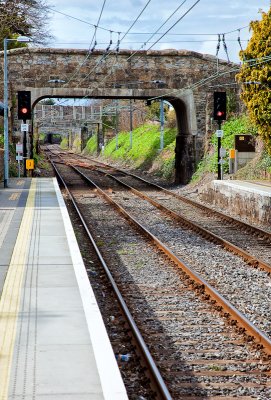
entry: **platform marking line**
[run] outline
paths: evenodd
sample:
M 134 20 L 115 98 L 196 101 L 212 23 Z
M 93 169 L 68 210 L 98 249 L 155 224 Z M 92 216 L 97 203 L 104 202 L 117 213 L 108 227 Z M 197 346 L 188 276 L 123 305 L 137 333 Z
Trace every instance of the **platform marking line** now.
M 22 285 L 30 241 L 30 235 L 32 227 L 34 212 L 36 189 L 36 180 L 32 179 L 27 201 L 18 235 L 13 252 L 0 301 L 0 400 L 8 400 L 8 391 L 11 368 L 14 346 L 16 337 L 17 319 L 19 311 Z
M 95 359 L 100 379 L 104 400 L 128 400 L 127 394 L 116 360 L 113 350 L 108 337 L 100 311 L 98 307 L 94 293 L 89 281 L 85 267 L 78 245 L 66 206 L 58 185 L 56 178 L 53 178 L 54 185 L 66 233 L 73 265 L 76 278 L 81 297 L 82 302 L 89 333 L 90 340 L 92 344 Z
M 0 217 L 2 213 L 4 214 L 2 222 L 0 222 L 0 247 L 1 247 L 5 238 L 10 224 L 14 214 L 15 210 L 16 209 L 7 209 L 9 210 L 1 211 L 0 209 Z
M 12 193 L 9 198 L 9 200 L 14 201 L 18 199 L 20 195 L 19 193 Z
M 20 186 L 21 186 L 26 182 L 23 180 L 19 180 L 21 181 L 17 181 L 17 185 Z
M 22 399 L 26 398 L 28 394 L 34 400 L 37 387 L 36 380 L 37 358 L 37 329 L 38 307 L 38 273 L 39 265 L 38 261 L 40 237 L 41 203 L 41 196 L 40 183 L 38 180 L 36 191 L 35 202 L 36 206 L 33 214 L 33 218 L 31 234 L 31 244 L 28 252 L 27 265 L 24 275 L 24 280 L 21 297 L 20 312 L 25 316 L 18 319 L 17 327 L 16 340 L 13 352 L 13 361 L 10 379 L 9 390 L 9 398 L 15 399 L 19 392 Z M 32 394 L 26 392 L 31 388 Z M 25 337 L 25 345 L 21 344 Z M 13 376 L 13 381 L 10 380 Z

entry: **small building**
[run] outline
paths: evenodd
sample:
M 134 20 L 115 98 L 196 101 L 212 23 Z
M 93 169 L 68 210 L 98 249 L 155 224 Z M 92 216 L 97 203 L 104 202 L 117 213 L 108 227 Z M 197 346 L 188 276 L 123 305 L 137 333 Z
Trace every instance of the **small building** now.
M 243 167 L 256 156 L 256 143 L 255 136 L 248 134 L 237 134 L 239 135 L 235 135 L 235 150 L 236 164 L 236 168 L 237 170 Z

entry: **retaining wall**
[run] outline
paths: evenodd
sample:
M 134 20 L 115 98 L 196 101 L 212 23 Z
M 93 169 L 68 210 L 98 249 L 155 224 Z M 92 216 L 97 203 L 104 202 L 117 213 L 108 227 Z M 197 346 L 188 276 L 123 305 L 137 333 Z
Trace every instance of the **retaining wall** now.
M 246 183 L 239 181 L 224 181 L 214 180 L 199 191 L 199 198 L 203 201 L 216 206 L 229 212 L 233 215 L 244 218 L 249 222 L 257 224 L 270 224 L 271 220 L 271 187 L 265 186 L 253 186 L 253 183 Z

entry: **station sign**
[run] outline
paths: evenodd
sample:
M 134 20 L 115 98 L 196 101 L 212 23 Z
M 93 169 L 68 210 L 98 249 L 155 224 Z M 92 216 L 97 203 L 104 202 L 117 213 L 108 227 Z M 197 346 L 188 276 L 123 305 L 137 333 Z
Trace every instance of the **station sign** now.
M 29 124 L 23 123 L 21 125 L 21 132 L 28 132 L 29 128 Z
M 219 149 L 219 153 L 221 158 L 226 157 L 226 149 L 222 147 Z
M 16 146 L 16 153 L 22 153 L 23 151 L 23 145 L 21 143 L 17 143 Z
M 216 130 L 216 135 L 219 139 L 219 137 L 222 138 L 223 136 L 223 130 Z
M 34 168 L 34 159 L 27 159 L 26 162 L 26 169 L 29 170 L 33 170 Z

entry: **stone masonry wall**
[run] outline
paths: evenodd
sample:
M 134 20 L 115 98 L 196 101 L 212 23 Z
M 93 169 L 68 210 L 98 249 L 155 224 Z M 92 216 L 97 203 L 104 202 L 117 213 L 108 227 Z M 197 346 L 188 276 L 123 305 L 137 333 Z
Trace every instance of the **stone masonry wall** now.
M 233 215 L 246 219 L 248 222 L 258 224 L 265 224 L 270 226 L 271 218 L 271 197 L 270 192 L 264 190 L 264 188 L 257 190 L 247 184 L 246 187 L 242 187 L 242 184 L 235 181 L 217 181 L 215 180 L 208 184 L 199 191 L 199 198 L 203 201 L 227 211 Z
M 203 154 L 205 141 L 215 127 L 211 127 L 210 120 L 213 110 L 213 90 L 225 90 L 225 84 L 234 82 L 233 64 L 218 60 L 214 56 L 183 50 L 141 51 L 129 59 L 133 52 L 128 50 L 122 50 L 117 54 L 111 51 L 107 54 L 98 50 L 91 54 L 86 50 L 70 49 L 22 48 L 8 51 L 9 97 L 9 104 L 11 108 L 12 116 L 16 118 L 16 95 L 18 90 L 31 90 L 33 104 L 45 97 L 72 97 L 141 99 L 160 98 L 161 95 L 175 107 L 178 126 L 178 136 L 183 136 L 182 140 L 178 141 L 182 147 L 176 150 L 177 161 L 176 172 L 179 167 L 179 181 L 184 183 L 188 181 L 197 163 Z M 0 52 L 0 66 L 3 70 L 3 52 Z M 1 81 L 3 75 L 0 70 L 0 92 L 4 85 Z M 209 81 L 211 77 L 217 76 L 218 71 L 220 76 Z M 206 83 L 198 85 L 200 81 Z
M 177 97 L 182 99 L 182 90 L 190 88 L 196 83 L 217 73 L 217 63 L 215 57 L 190 51 L 178 50 L 151 51 L 147 52 L 139 51 L 131 60 L 127 61 L 132 52 L 123 50 L 118 54 L 112 53 L 106 56 L 101 50 L 89 55 L 86 50 L 62 49 L 33 49 L 23 48 L 8 51 L 8 58 L 9 87 L 13 94 L 11 102 L 16 102 L 16 91 L 34 88 L 45 88 L 52 89 L 56 96 L 63 88 L 67 88 L 71 97 L 77 88 L 87 88 L 94 98 L 98 90 L 104 89 L 105 95 L 113 95 L 112 88 L 117 87 L 140 90 L 140 96 L 149 98 L 150 96 L 169 94 L 166 98 Z M 209 93 L 214 92 L 206 84 L 193 90 L 195 104 L 197 125 L 195 134 L 206 135 L 206 112 L 211 113 L 212 104 L 207 103 Z M 228 83 L 233 81 L 233 74 L 227 74 L 211 82 L 212 85 Z M 230 70 L 233 65 L 221 60 L 218 71 L 222 73 Z M 48 83 L 56 79 L 65 80 L 65 83 Z M 0 52 L 0 61 L 3 69 L 3 52 Z M 4 87 L 1 80 L 4 74 L 0 73 L 0 88 Z M 172 94 L 172 90 L 179 91 Z M 206 110 L 206 105 L 211 108 Z M 155 83 L 160 81 L 164 84 Z M 137 97 L 135 92 L 133 97 Z

